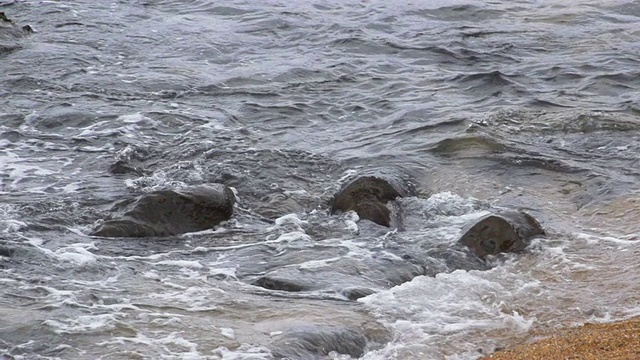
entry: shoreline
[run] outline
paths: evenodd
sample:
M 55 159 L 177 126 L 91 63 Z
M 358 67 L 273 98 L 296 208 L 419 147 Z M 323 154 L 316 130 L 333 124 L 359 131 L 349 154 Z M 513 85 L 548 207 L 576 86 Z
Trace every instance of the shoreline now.
M 536 360 L 569 359 L 591 360 L 640 359 L 640 317 L 635 317 L 630 319 L 608 323 L 586 323 L 581 326 L 566 329 L 551 333 L 549 337 L 497 351 L 493 354 L 482 357 L 481 360 L 513 360 L 517 359 Z

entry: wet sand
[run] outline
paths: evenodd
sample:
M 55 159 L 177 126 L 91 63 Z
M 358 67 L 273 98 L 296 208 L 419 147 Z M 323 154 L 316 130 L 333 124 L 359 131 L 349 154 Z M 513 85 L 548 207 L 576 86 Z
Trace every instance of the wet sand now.
M 500 351 L 488 356 L 482 359 L 505 360 L 521 359 L 526 360 L 551 360 L 556 359 L 589 360 L 640 359 L 640 318 L 634 318 L 626 321 L 603 324 L 586 324 L 582 326 L 561 331 L 547 338 L 528 344 L 521 345 Z

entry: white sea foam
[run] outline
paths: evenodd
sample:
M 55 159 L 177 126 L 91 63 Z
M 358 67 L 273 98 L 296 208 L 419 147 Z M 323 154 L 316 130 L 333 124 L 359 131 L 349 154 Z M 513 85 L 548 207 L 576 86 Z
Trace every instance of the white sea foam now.
M 280 244 L 284 247 L 291 248 L 300 248 L 310 246 L 314 244 L 310 236 L 303 232 L 296 231 L 294 232 L 282 234 L 276 239 L 267 241 L 267 243 L 275 243 Z
M 137 124 L 143 124 L 147 125 L 154 126 L 158 125 L 158 122 L 150 118 L 145 116 L 140 113 L 134 113 L 132 114 L 120 115 L 116 121 L 121 121 L 122 123 Z
M 25 237 L 30 244 L 46 255 L 64 262 L 71 263 L 79 266 L 91 263 L 95 263 L 99 257 L 89 251 L 88 249 L 96 250 L 97 248 L 94 243 L 75 243 L 58 249 L 54 251 L 40 246 L 44 243 L 43 239 L 35 237 Z
M 11 180 L 11 182 L 6 190 L 10 190 L 17 189 L 19 183 L 25 179 L 31 177 L 38 177 L 38 178 L 52 175 L 56 173 L 57 171 L 46 169 L 40 166 L 30 165 L 24 161 L 24 159 L 14 152 L 7 150 L 0 151 L 0 171 L 3 173 L 8 175 L 8 180 Z M 40 187 L 29 188 L 28 192 L 39 193 L 45 193 Z M 20 190 L 25 191 L 25 188 Z
M 224 233 L 228 230 L 223 226 L 229 222 L 227 221 L 222 221 L 218 226 L 208 229 L 198 231 L 190 232 L 178 235 L 178 237 L 188 239 L 196 237 L 200 237 L 204 235 L 207 235 Z
M 157 321 L 164 324 L 175 323 L 180 323 L 185 316 L 180 314 L 159 312 L 142 312 L 137 314 L 137 319 L 143 322 L 148 323 L 152 322 Z
M 359 299 L 393 331 L 395 339 L 380 350 L 369 352 L 362 358 L 369 359 L 442 358 L 444 353 L 451 358 L 470 359 L 480 357 L 477 348 L 488 345 L 485 335 L 491 331 L 508 331 L 512 333 L 525 333 L 533 323 L 533 319 L 527 319 L 509 307 L 518 288 L 508 288 L 497 281 L 493 281 L 491 273 L 459 270 L 449 274 L 438 274 L 435 278 L 421 276 L 399 286 Z M 502 274 L 500 270 L 493 275 Z M 490 346 L 487 351 L 493 350 Z
M 633 245 L 637 246 L 640 242 L 633 238 L 629 240 L 622 238 L 624 237 L 602 236 L 592 234 L 582 233 L 576 233 L 576 238 L 584 240 L 589 244 L 595 244 L 599 242 L 608 242 L 623 245 Z
M 77 265 L 84 265 L 88 263 L 95 263 L 98 257 L 86 249 L 96 249 L 95 244 L 93 243 L 85 244 L 81 243 L 77 243 L 69 246 L 58 249 L 54 253 L 57 258 L 61 260 L 71 262 Z
M 459 216 L 477 211 L 488 206 L 475 198 L 464 198 L 456 194 L 449 192 L 441 192 L 432 195 L 425 201 L 425 212 L 431 215 L 448 216 Z
M 288 214 L 276 219 L 274 226 L 267 228 L 266 231 L 272 233 L 267 236 L 266 243 L 271 244 L 278 244 L 280 249 L 291 248 L 300 248 L 310 246 L 313 242 L 310 236 L 306 234 L 302 226 L 309 224 L 305 221 L 301 220 L 297 214 Z M 278 237 L 274 239 L 275 235 Z
M 194 286 L 188 287 L 182 286 L 178 286 L 179 291 L 165 291 L 161 293 L 155 293 L 149 294 L 150 298 L 166 302 L 174 305 L 177 304 L 181 304 L 186 310 L 193 311 L 205 311 L 217 309 L 216 302 L 225 295 L 223 290 L 208 286 L 206 287 Z M 162 282 L 166 285 L 173 284 L 167 281 Z
M 124 184 L 129 188 L 135 190 L 140 190 L 144 191 L 149 192 L 161 189 L 166 187 L 169 185 L 175 185 L 175 187 L 182 187 L 187 185 L 181 182 L 171 181 L 165 172 L 161 170 L 156 170 L 150 175 L 141 176 L 141 177 L 133 179 L 125 179 Z
M 355 211 L 349 211 L 343 214 L 343 216 L 344 222 L 346 226 L 346 230 L 347 230 L 355 234 L 359 233 L 359 228 L 357 223 L 360 219 L 358 215 Z
M 221 334 L 225 337 L 231 339 L 235 339 L 235 333 L 233 329 L 231 328 L 220 328 Z
M 154 264 L 158 265 L 162 265 L 175 266 L 188 268 L 197 269 L 201 269 L 204 267 L 199 261 L 193 260 L 195 261 L 181 260 L 164 260 L 156 263 Z
M 118 134 L 121 130 L 120 128 L 114 128 L 111 121 L 100 121 L 92 124 L 82 129 L 80 133 L 79 133 L 74 137 L 79 138 L 87 138 L 103 136 L 109 136 L 114 134 Z
M 307 224 L 307 222 L 300 219 L 297 214 L 288 214 L 283 216 L 276 219 L 275 221 L 275 225 L 279 227 L 286 225 L 291 225 L 300 226 L 304 224 Z
M 214 276 L 217 275 L 223 275 L 223 276 L 232 278 L 237 279 L 236 271 L 237 271 L 236 267 L 235 267 L 212 268 L 214 267 L 210 268 L 209 274 Z
M 191 350 L 192 353 L 197 353 L 196 348 L 197 350 L 197 344 L 193 342 L 187 340 L 181 336 L 181 333 L 174 332 L 165 337 L 156 340 L 160 343 L 165 344 L 176 345 Z
M 125 344 L 130 343 L 144 346 L 150 349 L 147 351 L 155 352 L 160 354 L 159 358 L 172 359 L 201 360 L 210 358 L 203 355 L 198 351 L 198 344 L 185 338 L 183 332 L 173 332 L 169 334 L 157 336 L 157 334 L 147 335 L 139 333 L 134 337 L 113 337 L 109 340 L 97 343 L 96 345 L 107 347 L 117 344 Z
M 446 244 L 455 242 L 466 225 L 489 213 L 487 209 L 488 205 L 473 198 L 464 198 L 449 192 L 435 193 L 427 199 L 409 197 L 397 200 L 401 203 L 404 215 L 403 224 L 407 231 L 404 238 L 420 241 L 427 239 L 432 243 Z M 423 231 L 426 227 L 429 231 Z
M 261 346 L 255 346 L 247 344 L 243 344 L 236 349 L 230 350 L 226 347 L 219 347 L 213 351 L 214 359 L 219 360 L 272 360 L 273 356 L 270 351 L 266 348 Z
M 78 190 L 83 188 L 84 184 L 84 181 L 77 181 L 65 185 L 61 187 L 61 192 L 68 194 L 74 193 L 78 192 Z
M 308 245 L 311 239 L 305 232 L 302 226 L 308 224 L 307 222 L 300 219 L 297 214 L 287 214 L 275 220 L 275 225 L 266 229 L 266 231 L 272 233 L 267 236 L 267 243 L 282 243 L 281 246 L 295 247 L 299 247 Z M 275 235 L 278 237 L 274 239 Z
M 151 270 L 152 271 L 147 271 L 143 273 L 142 274 L 143 277 L 148 279 L 155 280 L 160 280 L 161 278 L 159 274 L 155 271 Z
M 338 184 L 343 184 L 348 180 L 359 172 L 359 170 L 355 169 L 350 169 L 343 172 L 345 174 L 339 179 L 338 180 Z
M 301 269 L 314 269 L 326 267 L 331 265 L 333 262 L 338 261 L 342 258 L 340 257 L 333 257 L 335 258 L 331 258 L 319 260 L 311 260 L 295 266 L 297 266 Z
M 51 327 L 53 331 L 59 334 L 64 333 L 74 334 L 90 332 L 108 331 L 114 329 L 118 322 L 114 314 L 99 314 L 95 315 L 83 315 L 72 318 L 61 320 L 56 320 L 50 319 L 43 322 L 47 326 Z
M 0 220 L 0 230 L 1 228 L 3 233 L 11 233 L 18 232 L 22 230 L 27 227 L 26 223 L 18 220 L 8 219 L 6 220 Z

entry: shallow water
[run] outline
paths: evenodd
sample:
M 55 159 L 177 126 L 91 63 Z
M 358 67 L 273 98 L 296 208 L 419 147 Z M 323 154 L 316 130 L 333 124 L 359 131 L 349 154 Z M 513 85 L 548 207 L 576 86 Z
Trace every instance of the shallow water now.
M 0 24 L 0 353 L 15 359 L 268 359 L 272 358 L 475 359 L 498 348 L 523 342 L 544 331 L 590 321 L 606 321 L 638 315 L 638 275 L 640 129 L 639 30 L 640 5 L 632 1 L 577 2 L 553 1 L 314 2 L 244 1 L 40 1 L 0 0 L 0 8 L 16 25 Z M 106 239 L 87 235 L 116 201 L 154 190 L 220 181 L 235 188 L 239 196 L 233 219 L 213 230 L 162 239 Z M 499 256 L 485 264 L 446 262 L 462 225 L 496 207 L 523 208 L 542 222 L 549 236 L 535 241 L 525 253 Z M 328 199 L 353 175 L 377 168 L 413 176 L 420 196 L 401 199 L 407 231 L 397 232 L 355 219 L 353 214 L 328 215 Z M 322 332 L 336 332 L 345 344 L 364 345 L 362 353 L 325 355 L 296 352 L 291 342 Z M 379 271 L 405 271 L 397 257 L 409 251 L 436 271 L 391 287 L 379 282 Z M 296 292 L 274 291 L 250 284 L 260 275 L 281 273 L 312 279 L 317 288 Z M 374 286 L 375 293 L 351 302 L 340 290 L 343 284 Z M 136 171 L 115 175 L 109 168 L 120 159 Z M 29 23 L 37 32 L 25 35 L 15 29 Z

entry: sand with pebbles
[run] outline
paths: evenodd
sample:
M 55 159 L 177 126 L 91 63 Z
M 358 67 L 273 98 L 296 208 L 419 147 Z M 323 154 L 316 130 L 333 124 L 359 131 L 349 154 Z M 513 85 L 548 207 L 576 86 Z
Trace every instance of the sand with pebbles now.
M 512 348 L 499 351 L 482 359 L 505 360 L 521 359 L 532 360 L 552 360 L 556 359 L 589 360 L 640 359 L 640 318 L 635 318 L 630 320 L 604 324 L 593 324 L 589 323 L 582 326 L 561 331 L 549 337 L 532 343 L 520 345 Z

